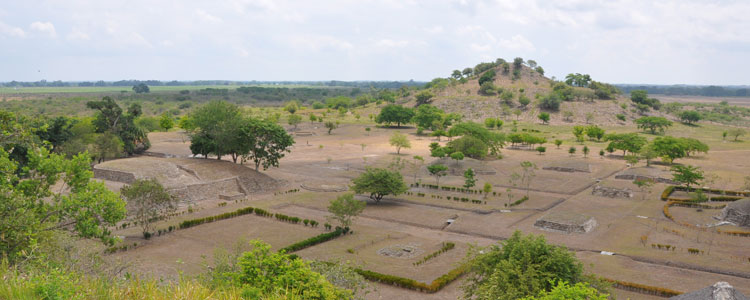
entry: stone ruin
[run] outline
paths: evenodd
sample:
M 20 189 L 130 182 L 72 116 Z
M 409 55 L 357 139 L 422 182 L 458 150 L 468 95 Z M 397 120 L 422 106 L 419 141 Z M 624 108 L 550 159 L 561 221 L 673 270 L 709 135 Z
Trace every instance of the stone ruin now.
M 730 203 L 723 209 L 719 219 L 723 221 L 729 222 L 741 227 L 750 227 L 750 198 L 747 198 L 739 200 Z
M 593 217 L 569 212 L 554 212 L 546 215 L 537 220 L 534 224 L 534 226 L 544 230 L 566 233 L 587 233 L 594 229 L 597 225 L 596 221 Z
M 544 170 L 572 173 L 575 172 L 591 173 L 591 168 L 590 164 L 584 162 L 574 161 L 557 161 L 559 162 L 554 162 L 541 168 Z
M 605 197 L 612 198 L 633 198 L 633 191 L 627 188 L 623 189 L 619 189 L 611 187 L 607 187 L 599 185 L 595 185 L 592 191 L 592 195 Z
M 399 244 L 395 245 L 392 245 L 381 249 L 377 251 L 378 254 L 383 256 L 397 258 L 410 258 L 418 255 L 423 252 L 417 245 L 413 244 L 408 244 L 404 245 Z
M 663 183 L 675 185 L 679 185 L 680 184 L 669 178 L 670 174 L 657 168 L 649 167 L 637 167 L 633 168 L 629 168 L 619 173 L 615 177 L 615 179 L 626 180 L 630 181 L 641 180 L 650 180 L 659 183 Z
M 679 295 L 670 298 L 668 299 L 681 300 L 747 300 L 748 298 L 738 290 L 728 283 L 726 282 L 716 282 L 715 284 L 699 290 Z

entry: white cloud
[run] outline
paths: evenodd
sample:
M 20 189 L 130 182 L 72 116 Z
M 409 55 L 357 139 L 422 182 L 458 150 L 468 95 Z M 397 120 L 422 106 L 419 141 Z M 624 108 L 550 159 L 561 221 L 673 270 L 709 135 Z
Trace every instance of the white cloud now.
M 205 11 L 201 9 L 196 9 L 195 12 L 198 17 L 202 20 L 209 22 L 217 23 L 222 21 L 222 19 L 218 17 L 208 13 Z
M 2 22 L 0 22 L 0 33 L 1 33 L 8 36 L 15 37 L 24 37 L 26 36 L 26 32 L 22 29 L 21 28 L 8 25 Z
M 86 33 L 82 31 L 75 29 L 67 35 L 67 38 L 70 40 L 90 40 L 90 36 Z
M 410 45 L 409 41 L 403 40 L 402 40 L 380 39 L 382 40 L 377 41 L 376 46 L 380 47 L 389 48 L 400 48 Z
M 322 35 L 306 35 L 302 36 L 294 36 L 288 39 L 288 42 L 295 46 L 295 47 L 304 48 L 309 50 L 318 51 L 326 49 L 345 50 L 350 50 L 354 48 L 354 45 L 347 41 L 336 38 L 332 36 Z
M 31 29 L 47 35 L 51 37 L 56 37 L 57 35 L 55 28 L 55 26 L 50 22 L 41 22 L 38 21 L 31 23 L 30 27 Z
M 499 41 L 499 45 L 504 48 L 509 50 L 522 51 L 532 52 L 536 50 L 536 49 L 532 42 L 531 42 L 522 35 L 515 35 L 510 39 L 502 39 Z

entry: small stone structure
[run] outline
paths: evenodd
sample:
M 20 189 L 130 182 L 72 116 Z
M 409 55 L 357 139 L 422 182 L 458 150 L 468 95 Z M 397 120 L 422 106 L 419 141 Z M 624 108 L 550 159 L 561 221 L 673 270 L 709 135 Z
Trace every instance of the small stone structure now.
M 747 300 L 749 299 L 727 282 L 716 282 L 715 284 L 699 290 L 679 295 L 669 298 L 675 300 Z
M 737 200 L 730 203 L 723 209 L 719 219 L 723 221 L 730 222 L 738 226 L 745 227 L 750 227 L 750 198 L 744 198 L 746 199 Z
M 409 244 L 405 245 L 398 244 L 383 248 L 377 251 L 378 254 L 384 256 L 396 258 L 410 258 L 418 255 L 423 252 L 417 245 L 413 244 Z
M 541 168 L 544 170 L 573 173 L 574 172 L 591 173 L 591 169 L 590 164 L 584 162 L 574 161 L 556 161 L 558 162 L 553 162 Z
M 637 167 L 635 168 L 629 168 L 619 173 L 615 177 L 615 179 L 628 180 L 628 181 L 643 180 L 651 180 L 655 182 L 676 185 L 680 184 L 669 178 L 670 174 L 657 168 L 649 167 Z
M 596 220 L 592 217 L 570 212 L 554 212 L 548 214 L 537 220 L 534 224 L 534 226 L 545 230 L 567 233 L 586 233 L 591 231 L 597 224 Z
M 595 185 L 592 191 L 592 195 L 613 198 L 633 198 L 633 191 L 627 188 L 623 189 L 619 189 L 611 187 L 607 187 L 599 185 Z

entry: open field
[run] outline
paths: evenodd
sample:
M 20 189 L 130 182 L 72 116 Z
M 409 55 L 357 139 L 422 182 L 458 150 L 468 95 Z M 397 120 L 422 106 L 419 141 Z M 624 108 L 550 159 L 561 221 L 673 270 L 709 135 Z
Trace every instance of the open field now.
M 583 147 L 573 139 L 569 126 L 551 126 L 522 122 L 518 128 L 536 129 L 549 138 L 565 140 L 560 150 L 551 145 L 543 156 L 526 149 L 503 149 L 503 159 L 482 161 L 483 166 L 495 174 L 478 174 L 478 186 L 490 181 L 497 195 L 469 194 L 413 186 L 408 194 L 386 198 L 378 204 L 358 196 L 369 205 L 352 226 L 354 233 L 295 253 L 307 259 L 349 262 L 364 269 L 405 277 L 428 283 L 456 266 L 463 258 L 469 245 L 487 246 L 509 236 L 516 230 L 546 236 L 549 241 L 570 247 L 584 263 L 588 272 L 613 279 L 683 291 L 695 290 L 720 280 L 728 281 L 745 293 L 750 293 L 750 257 L 747 252 L 748 238 L 700 231 L 677 224 L 664 217 L 659 196 L 667 184 L 658 184 L 649 190 L 641 190 L 628 180 L 615 179 L 615 175 L 630 169 L 617 153 L 600 157 L 597 152 L 607 144 L 587 140 L 592 153 L 587 157 L 566 153 L 569 146 Z M 219 206 L 220 200 L 200 200 L 191 204 L 192 213 L 181 214 L 159 224 L 161 229 L 185 219 L 214 215 L 248 206 L 259 207 L 284 214 L 326 222 L 328 202 L 346 192 L 336 191 L 328 192 L 306 190 L 303 186 L 343 188 L 368 166 L 388 167 L 396 158 L 410 162 L 413 154 L 428 158 L 418 169 L 406 162 L 400 169 L 407 183 L 435 184 L 436 180 L 424 168 L 432 162 L 427 145 L 435 139 L 416 135 L 414 128 L 389 129 L 373 127 L 366 122 L 348 116 L 341 119 L 344 123 L 329 136 L 319 123 L 303 122 L 297 130 L 307 134 L 298 136 L 291 152 L 281 161 L 281 167 L 262 172 L 281 183 L 275 190 L 254 192 L 244 200 Z M 278 248 L 314 235 L 323 231 L 255 216 L 242 216 L 171 233 L 112 256 L 134 262 L 133 269 L 169 277 L 176 275 L 177 260 L 182 269 L 193 272 L 200 269 L 203 255 L 210 259 L 213 247 L 227 247 L 237 240 L 259 238 Z M 748 142 L 729 142 L 721 139 L 721 126 L 709 124 L 693 127 L 677 124 L 667 131 L 672 136 L 695 136 L 711 146 L 708 154 L 678 160 L 684 164 L 698 165 L 721 178 L 714 184 L 725 189 L 740 189 L 749 166 L 744 166 L 742 157 L 750 155 Z M 524 159 L 537 164 L 536 176 L 530 185 L 529 200 L 517 206 L 508 207 L 508 178 Z M 597 225 L 587 233 L 565 233 L 538 228 L 534 222 L 548 214 L 577 215 L 594 219 Z M 394 298 L 405 299 L 455 299 L 460 293 L 460 279 L 432 295 L 376 284 L 377 291 L 368 295 L 370 299 Z M 151 133 L 154 143 L 151 155 L 189 156 L 182 132 Z M 675 218 L 696 224 L 710 222 L 714 211 L 697 212 L 693 209 L 673 207 Z M 595 185 L 633 190 L 633 198 L 613 198 L 591 195 Z M 392 131 L 406 132 L 412 143 L 412 149 L 403 149 L 399 156 L 387 142 Z M 419 258 L 438 249 L 443 242 L 455 242 L 457 247 L 419 266 L 412 265 Z M 410 248 L 408 257 L 387 257 L 378 252 L 384 249 L 403 246 Z M 440 179 L 440 185 L 458 187 L 463 184 L 463 176 L 450 174 Z M 561 172 L 542 168 L 570 163 L 589 172 Z M 129 228 L 115 233 L 128 236 L 127 242 L 142 240 L 135 229 Z M 526 194 L 526 186 L 515 186 L 509 192 L 514 200 Z M 650 299 L 644 295 L 615 289 L 621 297 Z M 482 200 L 481 204 L 446 200 L 450 196 Z M 182 158 L 185 163 L 195 159 L 203 164 L 227 164 L 210 159 Z M 637 131 L 632 125 L 605 128 L 618 132 Z M 675 252 L 656 249 L 650 244 L 668 244 L 676 247 Z M 668 166 L 652 165 L 652 169 L 667 173 Z M 703 250 L 701 255 L 688 253 L 688 247 Z M 216 180 L 230 176 L 219 172 L 210 178 Z M 612 251 L 616 256 L 599 255 L 599 251 Z M 278 193 L 292 189 L 301 189 L 294 193 Z M 645 168 L 642 162 L 633 167 Z M 364 127 L 374 128 L 368 134 Z M 721 229 L 738 228 L 724 225 Z M 205 168 L 218 171 L 219 167 Z

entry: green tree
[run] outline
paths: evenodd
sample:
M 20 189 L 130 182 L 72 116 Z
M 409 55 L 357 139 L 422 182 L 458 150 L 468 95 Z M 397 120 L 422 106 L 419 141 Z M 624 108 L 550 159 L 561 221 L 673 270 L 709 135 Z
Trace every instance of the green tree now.
M 538 116 L 538 117 L 544 124 L 548 124 L 548 123 L 550 119 L 550 114 L 546 112 L 541 112 Z
M 687 144 L 680 139 L 669 136 L 665 136 L 663 137 L 658 137 L 653 140 L 649 146 L 653 151 L 667 163 L 672 163 L 676 159 L 685 157 L 687 154 Z
M 415 95 L 416 101 L 416 105 L 419 106 L 431 103 L 432 99 L 432 98 L 436 96 L 431 92 L 428 90 L 423 90 Z
M 542 291 L 538 296 L 523 298 L 523 300 L 606 300 L 609 298 L 609 294 L 601 293 L 596 289 L 592 287 L 586 282 L 579 282 L 574 285 L 570 285 L 566 282 L 562 280 L 558 280 L 557 285 L 553 287 L 551 291 Z
M 685 146 L 685 152 L 687 157 L 688 157 L 692 154 L 701 153 L 707 153 L 709 150 L 709 146 L 706 144 L 696 139 L 692 138 L 680 138 L 680 140 Z
M 296 258 L 281 252 L 271 251 L 271 246 L 259 240 L 252 240 L 250 243 L 251 249 L 243 254 L 238 260 L 239 272 L 227 275 L 233 282 L 242 287 L 243 295 L 249 299 L 259 299 L 261 295 L 297 295 L 302 299 L 316 299 L 320 300 L 329 299 L 348 299 L 352 297 L 351 292 L 336 288 L 320 274 L 312 271 L 309 265 L 305 260 Z
M 458 151 L 450 154 L 451 159 L 453 159 L 456 163 L 454 164 L 458 165 L 458 162 L 464 159 L 464 155 L 462 152 Z
M 119 137 L 123 144 L 124 151 L 130 155 L 142 152 L 151 147 L 145 130 L 135 124 L 135 120 L 141 115 L 142 111 L 140 105 L 136 103 L 131 104 L 126 114 L 120 107 L 110 96 L 104 96 L 101 101 L 90 101 L 86 103 L 87 107 L 98 111 L 93 124 L 97 133 L 111 132 Z
M 586 127 L 585 131 L 587 136 L 591 139 L 595 139 L 599 141 L 603 138 L 605 134 L 605 130 L 601 128 L 596 125 L 590 125 Z
M 332 131 L 333 130 L 339 127 L 337 122 L 330 121 L 326 121 L 324 124 L 324 125 L 328 130 L 328 134 L 330 135 Z
M 488 195 L 488 194 L 492 192 L 492 184 L 488 183 L 490 182 L 485 182 L 485 183 L 482 190 L 484 193 L 484 197 L 482 198 L 486 199 Z
M 212 101 L 199 107 L 192 113 L 191 117 L 196 130 L 190 136 L 192 143 L 197 139 L 205 148 L 200 149 L 215 155 L 219 159 L 225 155 L 231 155 L 235 163 L 240 154 L 236 150 L 239 145 L 238 138 L 240 134 L 240 130 L 243 119 L 240 112 L 239 107 L 234 104 L 224 101 Z M 193 154 L 199 154 L 194 151 Z
M 480 159 L 485 158 L 489 150 L 489 146 L 481 140 L 475 137 L 471 136 L 464 136 L 455 140 L 448 142 L 448 146 L 441 150 L 445 152 L 443 156 L 448 155 L 448 153 L 459 152 L 466 156 L 476 159 Z
M 563 142 L 562 140 L 558 139 L 557 138 L 554 142 L 555 146 L 556 144 L 557 149 L 559 149 Z
M 397 154 L 401 154 L 400 153 L 401 148 L 407 148 L 407 149 L 411 148 L 411 144 L 407 136 L 399 132 L 394 132 L 389 141 L 390 145 L 396 147 L 397 151 Z
M 392 195 L 397 196 L 407 191 L 408 189 L 405 184 L 402 175 L 395 171 L 391 171 L 384 169 L 372 168 L 368 168 L 365 172 L 353 180 L 352 190 L 358 194 L 364 194 L 369 193 L 371 198 L 377 203 L 386 195 Z
M 577 141 L 581 143 L 585 140 L 584 135 L 586 133 L 586 129 L 585 127 L 580 125 L 577 125 L 572 128 L 573 133 L 576 138 Z
M 532 181 L 535 176 L 535 170 L 537 170 L 537 165 L 529 161 L 524 161 L 520 163 L 522 170 L 521 177 L 520 179 L 522 184 L 526 186 L 526 196 L 528 199 L 530 190 L 530 185 Z
M 530 104 L 531 101 L 530 100 L 525 94 L 521 93 L 519 96 L 518 101 L 521 106 L 525 108 L 526 107 Z
M 256 172 L 261 165 L 265 171 L 270 167 L 278 167 L 280 159 L 284 157 L 286 153 L 290 152 L 290 148 L 295 142 L 293 138 L 280 126 L 270 121 L 251 118 L 241 121 L 237 138 L 239 142 L 234 148 L 236 152 L 241 154 L 242 163 L 249 160 L 254 162 Z
M 440 164 L 436 164 L 428 166 L 428 170 L 430 174 L 436 177 L 436 185 L 440 186 L 439 185 L 439 178 L 446 175 L 448 170 L 447 166 Z
M 671 167 L 671 171 L 673 176 L 673 180 L 680 183 L 685 184 L 689 192 L 691 185 L 697 185 L 700 181 L 704 179 L 703 171 L 699 167 L 688 165 L 676 165 Z
M 728 131 L 729 135 L 734 137 L 734 141 L 736 142 L 740 136 L 742 136 L 746 135 L 746 130 L 741 128 L 733 128 Z
M 68 232 L 82 238 L 96 238 L 109 245 L 113 244 L 115 240 L 109 229 L 126 216 L 125 203 L 114 193 L 108 190 L 103 182 L 92 180 L 93 175 L 88 154 L 84 152 L 68 160 L 63 155 L 50 153 L 45 147 L 28 151 L 28 160 L 23 170 L 19 170 L 18 162 L 10 159 L 8 152 L 0 148 L 0 191 L 0 236 L 0 257 L 6 258 L 12 263 L 32 253 L 32 249 L 41 243 L 49 241 L 51 232 Z
M 464 187 L 464 188 L 469 189 L 475 186 L 476 184 L 476 180 L 475 175 L 476 175 L 472 168 L 468 168 L 464 173 L 465 182 Z
M 366 205 L 366 202 L 354 199 L 354 195 L 350 193 L 342 195 L 331 201 L 328 207 L 328 212 L 332 214 L 331 219 L 337 221 L 343 228 L 351 226 L 353 219 L 363 211 Z
M 442 110 L 434 106 L 425 104 L 426 105 L 421 105 L 417 108 L 414 116 L 413 121 L 418 127 L 427 128 L 434 131 L 442 127 L 442 121 L 444 114 Z
M 536 149 L 537 153 L 538 151 L 540 155 L 544 154 L 546 151 L 546 147 L 540 146 L 539 145 Z
M 576 153 L 576 147 L 572 146 L 571 146 L 568 151 L 571 157 L 572 156 Z
M 638 128 L 644 130 L 648 129 L 652 134 L 656 134 L 657 130 L 662 134 L 668 127 L 672 126 L 672 122 L 663 117 L 658 117 L 648 116 L 646 117 L 642 117 L 635 120 Z
M 150 88 L 145 84 L 144 83 L 140 83 L 133 86 L 132 89 L 134 92 L 139 94 L 142 93 L 148 93 L 150 92 Z
M 166 112 L 164 112 L 161 116 L 159 122 L 159 126 L 165 130 L 163 131 L 168 131 L 172 128 L 174 127 L 175 123 L 173 118 Z
M 588 153 L 589 155 L 590 150 L 588 146 L 584 145 L 584 148 L 583 146 L 582 151 L 584 155 L 584 157 L 587 157 Z
M 413 109 L 402 106 L 400 105 L 390 104 L 385 106 L 378 115 L 375 120 L 378 124 L 384 123 L 389 127 L 392 123 L 396 123 L 398 128 L 402 124 L 406 124 L 411 122 L 415 114 Z
M 99 164 L 103 161 L 120 157 L 123 152 L 123 144 L 121 140 L 113 134 L 109 132 L 105 132 L 96 136 L 94 147 L 94 153 L 97 160 Z
M 302 121 L 302 117 L 298 115 L 294 114 L 293 114 L 288 117 L 288 124 L 294 126 L 294 130 L 296 130 L 299 123 L 300 124 Z
M 490 69 L 482 74 L 478 80 L 478 83 L 480 86 L 485 83 L 488 82 L 492 83 L 494 80 L 496 75 L 494 69 Z
M 532 235 L 524 236 L 517 230 L 510 238 L 496 245 L 480 249 L 472 249 L 468 256 L 471 270 L 467 274 L 466 284 L 462 287 L 465 299 L 517 299 L 525 297 L 538 295 L 544 291 L 552 291 L 555 281 L 578 282 L 583 281 L 583 267 L 574 254 L 565 248 L 548 244 L 545 240 L 543 235 L 536 236 Z
M 177 209 L 178 199 L 167 192 L 165 188 L 157 180 L 153 179 L 138 179 L 130 184 L 121 188 L 120 193 L 131 209 L 130 213 L 141 227 L 144 237 L 148 238 L 153 230 L 152 223 L 157 221 L 159 217 L 168 215 Z
M 701 114 L 697 111 L 693 110 L 688 110 L 681 112 L 679 115 L 680 120 L 685 123 L 692 125 L 697 122 L 701 120 L 702 118 Z
M 608 149 L 617 150 L 623 150 L 623 156 L 627 154 L 627 152 L 638 153 L 641 149 L 641 148 L 647 144 L 647 138 L 642 137 L 635 133 L 627 133 L 623 134 L 609 134 L 605 135 L 605 140 L 610 142 L 607 147 Z
M 541 97 L 539 101 L 539 108 L 544 109 L 552 111 L 558 111 L 562 100 L 560 98 L 556 93 L 550 93 L 546 95 Z
M 283 109 L 291 114 L 295 114 L 295 112 L 299 110 L 299 105 L 298 101 L 294 100 L 293 100 L 291 101 L 290 101 L 285 105 Z

